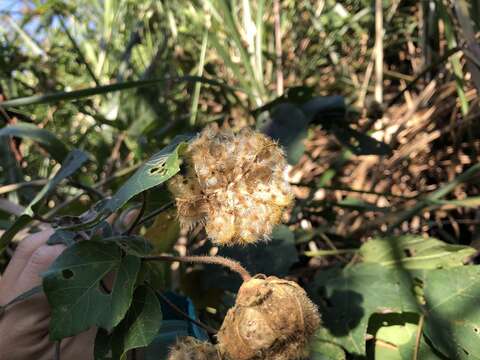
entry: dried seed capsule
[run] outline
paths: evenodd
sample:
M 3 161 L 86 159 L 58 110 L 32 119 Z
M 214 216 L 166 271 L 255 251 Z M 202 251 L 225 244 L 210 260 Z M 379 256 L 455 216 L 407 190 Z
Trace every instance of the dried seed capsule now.
M 320 324 L 320 318 L 316 307 L 307 296 L 305 292 L 299 285 L 292 281 L 283 280 L 275 277 L 269 277 L 265 279 L 256 277 L 242 284 L 238 294 L 235 306 L 228 311 L 218 335 L 218 346 L 223 358 L 227 360 L 258 360 L 262 359 L 277 360 L 288 360 L 303 359 L 306 355 L 308 342 Z
M 291 204 L 293 198 L 289 184 L 285 181 L 283 172 L 286 166 L 284 155 L 276 143 L 264 135 L 248 129 L 243 130 L 236 134 L 229 130 L 221 130 L 215 124 L 205 128 L 197 138 L 191 142 L 185 155 L 187 169 L 186 174 L 173 177 L 167 184 L 175 198 L 180 222 L 183 228 L 189 229 L 197 224 L 204 224 L 208 236 L 215 242 L 222 244 L 244 244 L 267 238 L 274 226 L 280 222 L 282 211 Z
M 172 347 L 169 353 L 167 360 L 221 360 L 220 356 L 216 348 L 213 344 L 206 342 L 202 342 L 192 337 L 185 337 L 178 340 L 176 344 Z

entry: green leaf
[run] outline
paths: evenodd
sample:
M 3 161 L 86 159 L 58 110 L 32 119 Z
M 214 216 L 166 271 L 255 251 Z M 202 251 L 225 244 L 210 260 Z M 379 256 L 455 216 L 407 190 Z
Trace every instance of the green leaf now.
M 177 136 L 169 145 L 153 156 L 136 171 L 122 186 L 111 199 L 106 202 L 103 209 L 112 212 L 116 211 L 134 196 L 155 186 L 160 185 L 179 172 L 181 161 L 180 157 L 187 148 L 187 141 L 191 138 L 188 136 Z
M 109 330 L 122 320 L 130 305 L 136 279 L 140 266 L 140 258 L 128 255 L 122 258 L 122 253 L 116 244 L 108 242 L 84 241 L 75 244 L 64 251 L 43 275 L 43 288 L 52 309 L 50 328 L 50 340 L 57 340 L 78 334 L 95 325 Z M 103 291 L 100 283 L 105 276 L 112 271 L 118 271 L 112 291 L 109 295 Z
M 425 319 L 423 334 L 429 339 L 425 342 L 421 340 L 418 359 L 437 359 L 440 351 L 446 359 L 479 359 L 478 348 L 480 341 L 480 266 L 459 266 L 442 269 L 412 270 L 385 267 L 375 263 L 363 263 L 343 270 L 333 269 L 322 272 L 315 278 L 326 300 L 322 310 L 324 325 L 328 330 L 329 341 L 342 347 L 352 354 L 365 356 L 365 336 L 367 331 L 376 337 L 380 359 L 411 359 L 413 355 L 413 346 L 416 338 L 409 337 L 413 329 L 405 323 L 416 324 L 417 320 L 412 321 L 410 317 L 423 314 Z M 381 329 L 391 325 L 391 329 Z M 385 346 L 385 342 L 395 347 Z M 397 321 L 389 321 L 396 317 Z
M 111 295 L 111 322 L 108 328 L 116 326 L 122 320 L 130 305 L 133 293 L 134 293 L 137 276 L 139 272 L 141 264 L 141 259 L 135 256 L 127 255 L 120 261 Z
M 24 211 L 23 213 L 0 238 L 0 254 L 3 252 L 18 231 L 19 231 L 31 221 L 34 214 L 38 209 L 39 204 L 41 200 L 53 191 L 62 180 L 71 175 L 83 165 L 88 159 L 87 155 L 80 150 L 74 149 L 67 156 L 59 171 L 51 178 L 37 194 Z
M 18 124 L 8 126 L 0 129 L 0 137 L 5 136 L 12 136 L 31 139 L 42 145 L 52 156 L 57 162 L 62 163 L 69 152 L 67 146 L 48 130 L 40 128 L 32 124 L 24 123 L 16 123 Z
M 467 246 L 459 245 L 452 245 L 433 238 L 425 238 L 418 236 L 400 236 L 396 237 L 392 237 L 368 240 L 360 249 L 359 252 L 364 262 L 368 262 L 377 263 L 384 266 L 393 267 L 400 265 L 406 269 L 430 269 L 459 266 L 463 265 L 466 261 L 476 253 L 475 249 Z
M 345 360 L 346 356 L 344 351 L 339 345 L 335 344 L 335 338 L 322 326 L 317 332 L 311 343 L 310 354 L 309 360 Z
M 453 359 L 480 359 L 479 347 L 480 341 L 480 266 L 464 266 L 427 272 L 424 282 L 424 292 L 426 315 L 425 333 L 435 348 L 448 358 Z
M 50 236 L 47 242 L 48 245 L 52 245 L 61 244 L 68 246 L 67 247 L 74 244 L 75 242 L 75 238 L 77 235 L 77 233 L 70 231 L 60 229 L 56 229 L 54 233 Z
M 431 201 L 432 204 L 439 205 L 446 205 L 458 207 L 479 208 L 480 206 L 480 196 L 471 196 L 473 197 L 468 197 L 463 199 L 447 200 L 435 200 Z
M 401 314 L 376 314 L 371 317 L 369 325 L 369 333 L 374 336 L 374 343 L 375 359 L 382 360 L 409 360 L 414 359 L 414 355 L 418 330 L 419 315 L 411 313 L 403 313 Z M 422 360 L 438 360 L 440 359 L 426 342 L 423 336 L 420 333 L 420 339 L 417 359 Z
M 335 339 L 337 345 L 341 346 L 351 353 L 359 355 L 366 355 L 365 338 L 370 316 L 375 313 L 398 312 L 418 312 L 418 306 L 415 298 L 410 288 L 410 280 L 407 274 L 375 264 L 360 264 L 344 270 L 334 269 L 320 272 L 315 279 L 315 284 L 321 287 L 330 306 L 321 310 L 324 325 Z
M 109 241 L 114 242 L 128 254 L 139 257 L 145 256 L 151 253 L 153 249 L 152 245 L 143 237 L 130 235 L 128 236 L 122 236 L 102 237 L 102 241 Z
M 259 129 L 273 139 L 277 140 L 281 146 L 286 149 L 287 159 L 290 164 L 296 164 L 305 150 L 304 141 L 308 134 L 308 128 L 310 121 L 301 110 L 299 107 L 291 103 L 282 103 L 275 106 L 271 111 L 270 119 L 266 120 L 263 125 Z
M 113 359 L 125 359 L 128 351 L 135 348 L 146 347 L 153 341 L 160 329 L 162 321 L 162 313 L 160 303 L 154 291 L 145 286 L 140 286 L 135 292 L 131 306 L 124 320 L 109 334 L 103 331 L 98 333 L 95 343 L 95 354 L 96 359 L 102 359 L 109 350 L 111 350 Z
M 35 197 L 25 210 L 25 213 L 32 216 L 35 209 L 40 200 L 53 191 L 59 184 L 62 180 L 72 175 L 76 171 L 88 160 L 88 156 L 82 151 L 77 149 L 73 149 L 66 157 L 62 166 L 52 179 L 48 181 L 45 185 Z
M 70 230 L 87 228 L 97 224 L 111 214 L 127 203 L 131 198 L 140 193 L 163 183 L 180 171 L 181 160 L 181 156 L 187 147 L 187 141 L 192 137 L 183 135 L 176 136 L 170 144 L 154 155 L 141 166 L 120 188 L 112 197 L 100 202 L 92 211 L 88 218 L 81 224 L 64 227 Z

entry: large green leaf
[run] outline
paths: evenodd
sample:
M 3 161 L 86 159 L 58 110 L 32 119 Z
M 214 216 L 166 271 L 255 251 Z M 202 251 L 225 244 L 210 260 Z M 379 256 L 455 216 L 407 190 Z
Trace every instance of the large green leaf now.
M 418 314 L 408 313 L 402 313 L 400 314 L 375 314 L 370 318 L 369 327 L 369 332 L 374 338 L 374 356 L 376 360 L 409 360 L 414 359 L 415 350 L 417 352 L 417 359 L 424 360 L 439 360 L 439 358 L 425 340 L 421 333 L 417 350 L 417 337 L 420 318 Z
M 141 166 L 120 188 L 112 197 L 102 201 L 95 207 L 82 219 L 82 223 L 64 227 L 70 230 L 86 228 L 97 224 L 111 214 L 116 211 L 128 202 L 131 198 L 140 193 L 163 183 L 180 171 L 181 160 L 181 156 L 187 147 L 187 141 L 192 137 L 183 135 L 175 137 L 170 144 L 154 155 Z
M 154 339 L 160 329 L 162 321 L 162 312 L 160 303 L 154 291 L 145 286 L 141 286 L 136 289 L 131 306 L 124 320 L 109 334 L 104 331 L 99 331 L 95 343 L 95 359 L 104 359 L 106 354 L 110 351 L 113 359 L 125 359 L 128 351 L 132 349 L 148 346 Z
M 425 238 L 418 236 L 399 236 L 377 239 L 373 239 L 367 242 L 361 247 L 359 252 L 364 262 L 378 263 L 384 266 L 391 267 L 400 266 L 406 269 L 431 269 L 447 267 L 460 266 L 464 264 L 468 259 L 476 253 L 476 249 L 466 246 L 449 244 L 433 238 Z
M 0 238 L 0 253 L 3 252 L 17 232 L 21 230 L 25 226 L 32 220 L 34 214 L 38 209 L 41 200 L 55 189 L 62 180 L 71 175 L 83 165 L 88 159 L 87 155 L 80 150 L 74 149 L 67 156 L 59 171 L 51 178 L 37 194 L 21 215 Z
M 425 333 L 434 346 L 446 356 L 451 359 L 480 359 L 480 266 L 465 266 L 460 267 L 431 271 L 424 277 L 424 292 L 426 315 Z
M 16 123 L 18 124 L 8 126 L 0 129 L 0 137 L 5 136 L 12 136 L 31 139 L 42 145 L 56 161 L 62 163 L 69 152 L 67 146 L 48 130 L 40 128 L 32 124 L 24 123 Z
M 360 264 L 344 270 L 334 269 L 320 272 L 315 279 L 315 284 L 321 287 L 329 305 L 322 309 L 322 316 L 324 325 L 335 339 L 336 343 L 351 353 L 359 355 L 365 355 L 365 338 L 370 316 L 375 313 L 398 312 L 418 312 L 418 306 L 410 285 L 410 280 L 407 274 L 375 264 Z
M 412 324 L 418 329 L 416 320 L 412 321 L 410 317 L 424 315 L 425 320 L 423 333 L 429 340 L 425 342 L 421 337 L 418 359 L 435 359 L 439 357 L 438 352 L 448 359 L 479 359 L 478 346 L 480 340 L 480 266 L 459 266 L 442 269 L 408 270 L 396 267 L 392 268 L 373 263 L 362 263 L 343 270 L 333 269 L 322 272 L 316 277 L 316 284 L 320 286 L 325 302 L 322 310 L 324 325 L 328 330 L 327 340 L 342 347 L 352 354 L 364 356 L 367 328 L 369 323 L 369 334 L 373 336 L 376 342 L 379 359 L 412 359 L 417 330 L 413 329 Z M 415 339 L 411 338 L 414 331 Z M 398 319 L 392 322 L 392 318 Z
M 122 258 L 122 253 L 116 244 L 111 242 L 81 241 L 66 249 L 55 261 L 43 275 L 43 288 L 52 309 L 50 328 L 50 339 L 55 340 L 75 335 L 86 330 L 92 326 L 99 326 L 109 330 L 122 320 L 130 305 L 138 272 L 140 268 L 140 258 L 128 255 Z M 111 293 L 107 293 L 101 289 L 101 281 L 111 271 L 118 271 Z

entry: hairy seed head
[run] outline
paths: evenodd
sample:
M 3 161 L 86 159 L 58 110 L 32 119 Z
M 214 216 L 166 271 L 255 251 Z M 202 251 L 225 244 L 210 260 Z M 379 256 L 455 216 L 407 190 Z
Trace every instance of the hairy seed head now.
M 238 293 L 235 306 L 229 310 L 218 334 L 218 347 L 222 356 L 226 360 L 259 360 L 263 359 L 276 360 L 293 360 L 305 358 L 309 341 L 320 325 L 320 318 L 316 307 L 307 296 L 305 292 L 299 285 L 292 281 L 283 280 L 275 277 L 261 278 L 256 277 L 243 283 Z
M 220 356 L 216 348 L 213 344 L 206 342 L 202 342 L 192 337 L 185 337 L 178 340 L 177 342 L 170 350 L 167 360 L 221 360 Z
M 283 210 L 291 204 L 293 199 L 289 184 L 284 179 L 283 172 L 286 166 L 284 154 L 275 142 L 264 135 L 249 129 L 244 129 L 236 134 L 229 130 L 222 130 L 214 124 L 206 127 L 196 139 L 191 142 L 185 155 L 186 172 L 175 176 L 168 182 L 168 186 L 175 198 L 180 222 L 183 228 L 189 229 L 198 224 L 204 224 L 207 234 L 214 242 L 222 244 L 247 244 L 269 236 L 274 226 L 280 222 Z

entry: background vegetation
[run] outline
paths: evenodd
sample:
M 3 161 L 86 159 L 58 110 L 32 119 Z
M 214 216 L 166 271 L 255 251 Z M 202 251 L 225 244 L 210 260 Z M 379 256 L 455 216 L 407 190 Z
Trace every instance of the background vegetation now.
M 374 358 L 379 359 L 480 359 L 480 275 L 476 255 L 480 246 L 479 126 L 480 50 L 478 39 L 480 3 L 462 0 L 322 1 L 256 0 L 152 1 L 148 0 L 20 1 L 0 1 L 0 168 L 0 225 L 13 240 L 0 260 L 3 268 L 24 233 L 62 216 L 80 216 L 101 198 L 113 194 L 146 159 L 171 142 L 175 135 L 193 133 L 211 121 L 226 122 L 232 127 L 254 126 L 270 134 L 284 146 L 291 166 L 288 175 L 298 198 L 284 225 L 277 228 L 270 243 L 250 248 L 215 248 L 199 232 L 180 234 L 173 209 L 154 216 L 169 199 L 166 191 L 149 191 L 144 220 L 139 229 L 157 251 L 185 253 L 218 253 L 240 259 L 251 271 L 293 278 L 310 290 L 322 310 L 324 326 L 314 341 L 312 359 Z M 217 328 L 239 285 L 225 272 L 197 266 L 176 268 L 160 267 L 156 285 L 187 296 L 181 301 L 193 301 L 201 320 Z M 80 149 L 83 155 L 74 156 L 77 172 L 67 180 L 50 181 L 71 149 Z M 158 354 L 171 339 L 161 330 L 150 350 Z M 137 196 L 120 210 L 141 206 L 142 198 Z M 173 333 L 195 332 L 180 326 Z M 22 216 L 31 218 L 19 226 Z

